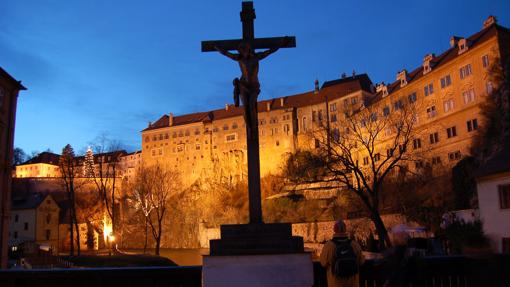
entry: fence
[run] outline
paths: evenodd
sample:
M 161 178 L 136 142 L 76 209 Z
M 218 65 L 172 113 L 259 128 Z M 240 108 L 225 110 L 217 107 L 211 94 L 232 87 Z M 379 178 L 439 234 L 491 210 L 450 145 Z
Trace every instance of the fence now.
M 201 286 L 201 273 L 202 269 L 199 265 L 190 267 L 146 267 L 71 269 L 0 271 L 0 286 L 5 287 L 37 286 L 68 287 L 88 287 L 92 286 L 103 287 L 158 286 L 181 287 Z M 436 287 L 509 286 L 510 272 L 510 255 L 491 255 L 493 256 L 472 258 L 461 256 L 422 257 L 410 261 L 405 273 L 405 279 L 402 286 L 425 287 Z M 383 285 L 387 275 L 392 273 L 382 261 L 368 260 L 362 267 L 360 271 L 360 287 L 379 287 Z M 327 287 L 326 270 L 318 263 L 314 263 L 314 287 Z

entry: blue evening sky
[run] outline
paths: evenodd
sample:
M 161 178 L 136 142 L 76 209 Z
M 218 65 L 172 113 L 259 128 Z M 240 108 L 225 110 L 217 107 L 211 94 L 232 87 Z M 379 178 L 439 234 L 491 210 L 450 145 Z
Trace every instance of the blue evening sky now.
M 216 53 L 200 53 L 200 41 L 241 37 L 240 0 L 150 0 L 108 0 L 67 1 L 63 0 L 0 0 L 0 65 L 29 89 L 19 94 L 15 145 L 28 152 L 50 148 L 58 154 L 67 142 L 80 151 L 98 135 L 106 133 L 111 138 L 121 141 L 131 151 L 140 148 L 140 131 L 164 114 L 172 112 L 176 115 L 224 107 L 225 103 L 232 103 L 232 79 L 240 74 L 234 62 Z M 411 70 L 420 65 L 425 54 L 432 52 L 437 54 L 449 48 L 449 36 L 468 36 L 480 30 L 488 15 L 495 15 L 502 26 L 510 27 L 510 0 L 473 0 L 393 1 L 287 0 L 269 1 L 255 0 L 256 9 L 255 34 L 260 37 L 291 35 L 297 36 L 297 48 L 281 50 L 260 63 L 261 99 L 301 93 L 312 89 L 316 77 L 321 82 L 337 78 L 344 72 L 368 73 L 373 82 L 393 82 L 398 70 L 405 68 Z

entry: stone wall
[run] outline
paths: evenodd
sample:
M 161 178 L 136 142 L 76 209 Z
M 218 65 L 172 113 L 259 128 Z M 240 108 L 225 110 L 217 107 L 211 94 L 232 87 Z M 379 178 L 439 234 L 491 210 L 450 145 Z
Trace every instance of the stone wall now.
M 317 251 L 322 248 L 322 244 L 332 238 L 333 234 L 333 228 L 335 221 L 329 221 L 325 222 L 293 223 L 292 225 L 292 233 L 296 236 L 302 236 L 305 243 L 305 247 L 307 247 Z M 357 219 L 345 220 L 348 232 L 349 233 L 359 240 L 365 240 L 371 232 L 377 239 L 374 225 L 369 218 L 361 218 Z M 220 231 L 218 227 L 208 228 L 201 224 L 199 230 L 200 248 L 209 248 L 209 239 L 220 239 Z M 411 226 L 416 226 L 416 224 L 408 222 L 404 216 L 400 214 L 392 214 L 388 215 L 383 215 L 382 219 L 389 231 L 394 226 L 401 224 L 407 224 Z

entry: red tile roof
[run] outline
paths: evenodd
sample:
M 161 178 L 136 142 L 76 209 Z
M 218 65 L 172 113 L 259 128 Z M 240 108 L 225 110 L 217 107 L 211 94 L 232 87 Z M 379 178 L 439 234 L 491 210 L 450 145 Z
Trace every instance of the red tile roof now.
M 267 108 L 268 103 L 271 110 L 301 107 L 325 102 L 326 95 L 330 101 L 361 90 L 368 92 L 373 93 L 373 88 L 372 83 L 367 74 L 360 74 L 352 77 L 348 77 L 341 79 L 325 82 L 317 94 L 312 91 L 300 94 L 260 101 L 258 103 L 258 111 L 265 111 Z M 243 116 L 244 112 L 243 107 L 236 107 L 233 105 L 229 105 L 227 110 L 226 108 L 214 110 L 206 112 L 200 112 L 173 117 L 173 126 L 176 126 L 200 122 L 206 122 L 239 116 Z M 143 131 L 153 130 L 169 126 L 169 115 L 164 115 Z

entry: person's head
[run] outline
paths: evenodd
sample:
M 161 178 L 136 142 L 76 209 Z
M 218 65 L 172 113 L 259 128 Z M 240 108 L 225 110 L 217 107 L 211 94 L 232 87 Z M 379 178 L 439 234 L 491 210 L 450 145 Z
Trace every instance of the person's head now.
M 249 56 L 247 55 L 251 54 L 251 49 L 252 51 L 250 44 L 245 42 L 241 42 L 238 47 L 238 52 L 243 56 Z
M 333 228 L 335 235 L 346 235 L 346 226 L 343 220 L 342 219 L 338 219 L 340 220 L 336 221 Z

